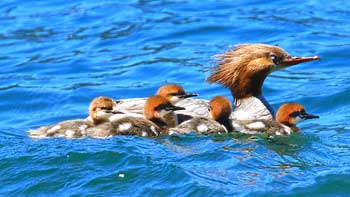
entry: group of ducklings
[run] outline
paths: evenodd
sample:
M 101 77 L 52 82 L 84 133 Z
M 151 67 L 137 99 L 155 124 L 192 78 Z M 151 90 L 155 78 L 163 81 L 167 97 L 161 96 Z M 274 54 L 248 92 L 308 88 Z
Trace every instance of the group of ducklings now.
M 71 138 L 81 138 L 85 137 L 104 138 L 119 135 L 133 135 L 155 137 L 162 134 L 167 135 L 171 135 L 177 133 L 184 133 L 195 132 L 199 134 L 221 133 L 225 133 L 234 131 L 230 119 L 232 109 L 230 101 L 225 97 L 221 96 L 217 96 L 211 99 L 209 103 L 209 117 L 192 117 L 187 115 L 181 114 L 181 110 L 185 110 L 185 107 L 176 106 L 176 103 L 190 97 L 196 96 L 199 94 L 187 93 L 180 85 L 174 84 L 167 84 L 160 87 L 155 95 L 146 99 L 143 110 L 143 114 L 137 113 L 126 113 L 118 110 L 118 102 L 108 97 L 98 97 L 93 99 L 89 107 L 89 116 L 85 119 L 67 120 L 54 125 L 40 127 L 36 130 L 30 130 L 29 135 L 33 138 L 62 137 Z M 277 113 L 277 121 L 290 127 L 294 127 L 299 120 L 290 116 L 284 118 L 285 111 L 292 108 L 302 112 L 304 107 L 294 103 L 290 103 L 282 106 Z M 308 118 L 316 118 L 316 116 Z

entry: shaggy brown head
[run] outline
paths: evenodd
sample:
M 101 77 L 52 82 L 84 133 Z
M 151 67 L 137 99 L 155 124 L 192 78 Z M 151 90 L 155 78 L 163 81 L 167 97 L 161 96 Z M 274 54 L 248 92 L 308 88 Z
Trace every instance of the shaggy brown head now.
M 276 120 L 280 123 L 290 127 L 295 131 L 299 130 L 298 129 L 296 126 L 296 124 L 304 120 L 310 119 L 319 118 L 319 116 L 306 113 L 305 109 L 302 105 L 295 103 L 285 103 L 287 104 L 283 104 L 279 109 L 276 116 Z
M 176 104 L 177 102 L 190 97 L 198 96 L 198 94 L 190 93 L 186 93 L 183 88 L 179 85 L 175 84 L 167 84 L 160 87 L 157 92 L 156 95 L 162 96 L 168 99 L 172 104 Z
M 313 57 L 295 57 L 291 56 L 281 48 L 275 46 L 262 44 L 243 44 L 223 54 L 217 56 L 219 63 L 214 72 L 208 77 L 207 82 L 212 83 L 219 83 L 230 89 L 235 99 L 239 99 L 254 96 L 260 96 L 262 93 L 262 86 L 264 81 L 268 74 L 276 70 L 284 68 L 293 65 L 301 63 L 321 59 L 317 56 Z
M 91 101 L 89 109 L 89 114 L 94 124 L 97 124 L 108 121 L 108 118 L 117 112 L 115 110 L 116 104 L 111 98 L 105 97 L 98 97 L 94 99 Z

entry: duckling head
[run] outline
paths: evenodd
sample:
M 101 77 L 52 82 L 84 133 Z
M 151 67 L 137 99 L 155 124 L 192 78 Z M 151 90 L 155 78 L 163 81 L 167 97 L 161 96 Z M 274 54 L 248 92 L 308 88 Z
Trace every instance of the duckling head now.
M 178 102 L 187 98 L 192 97 L 198 96 L 198 94 L 192 93 L 187 93 L 183 88 L 183 87 L 177 84 L 167 84 L 160 87 L 157 92 L 156 95 L 162 96 L 168 99 L 172 104 L 176 104 Z
M 298 131 L 299 130 L 296 125 L 301 122 L 305 120 L 310 119 L 319 118 L 319 116 L 311 114 L 308 114 L 303 106 L 297 103 L 288 103 L 284 104 L 278 109 L 276 117 L 276 120 L 280 123 L 289 127 L 294 131 Z

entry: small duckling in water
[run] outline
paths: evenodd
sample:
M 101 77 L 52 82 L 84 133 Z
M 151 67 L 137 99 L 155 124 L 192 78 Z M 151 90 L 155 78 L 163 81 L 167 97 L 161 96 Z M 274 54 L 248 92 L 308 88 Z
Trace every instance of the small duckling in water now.
M 319 116 L 311 114 L 308 114 L 303 106 L 297 103 L 288 103 L 281 105 L 276 114 L 276 120 L 286 128 L 285 130 L 288 131 L 286 134 L 291 134 L 293 132 L 297 132 L 300 130 L 296 125 L 301 122 L 308 119 L 312 119 L 319 118 Z M 277 135 L 281 134 L 285 134 L 286 133 L 276 133 Z
M 95 127 L 99 125 L 103 125 L 107 122 L 109 122 L 109 118 L 116 113 L 115 108 L 116 104 L 113 100 L 107 97 L 98 97 L 94 99 L 90 102 L 89 113 L 89 117 L 85 119 L 77 119 L 64 121 L 54 125 L 46 126 L 41 127 L 36 130 L 32 130 L 28 131 L 30 137 L 35 138 L 60 137 L 73 138 L 79 138 L 87 136 L 91 131 L 90 129 Z

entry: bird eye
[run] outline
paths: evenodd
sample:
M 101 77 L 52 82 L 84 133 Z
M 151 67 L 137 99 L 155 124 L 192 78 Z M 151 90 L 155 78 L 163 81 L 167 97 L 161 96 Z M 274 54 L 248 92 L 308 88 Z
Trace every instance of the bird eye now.
M 304 109 L 303 108 L 300 112 L 300 114 L 299 114 L 301 118 L 305 118 L 307 115 Z
M 165 109 L 167 111 L 172 111 L 174 109 L 170 106 L 166 106 Z
M 299 111 L 295 111 L 290 114 L 289 115 L 289 116 L 294 118 L 300 115 L 300 112 Z
M 162 105 L 159 105 L 154 108 L 156 111 L 160 111 L 164 109 L 167 110 L 166 108 L 169 107 L 165 104 L 160 104 Z
M 102 107 L 99 109 L 106 110 L 112 110 L 114 108 L 110 107 Z
M 280 58 L 273 54 L 271 54 L 270 57 L 274 64 L 278 64 L 281 63 L 281 58 Z

